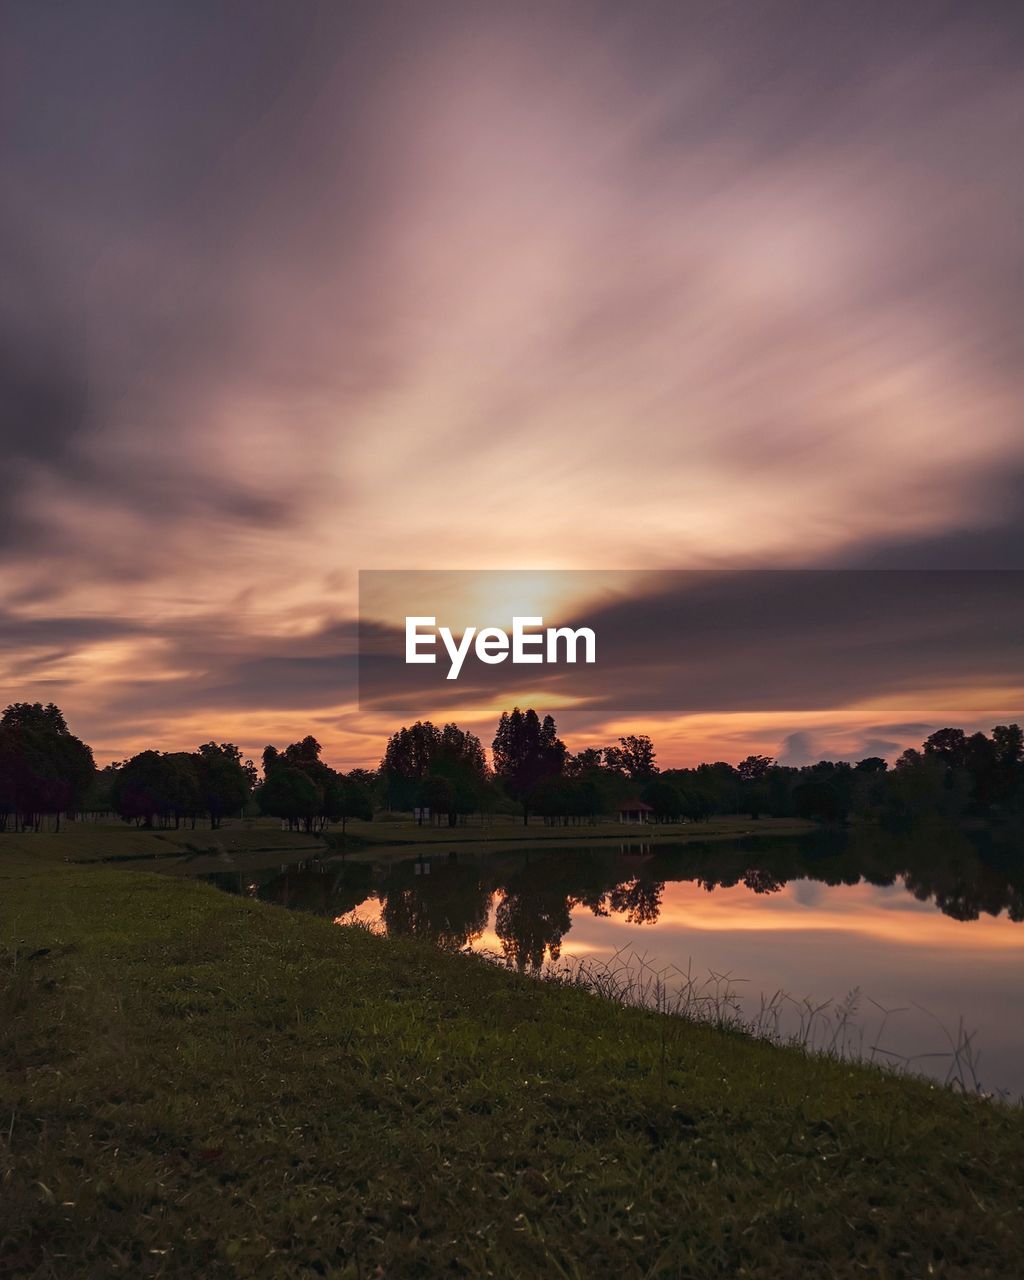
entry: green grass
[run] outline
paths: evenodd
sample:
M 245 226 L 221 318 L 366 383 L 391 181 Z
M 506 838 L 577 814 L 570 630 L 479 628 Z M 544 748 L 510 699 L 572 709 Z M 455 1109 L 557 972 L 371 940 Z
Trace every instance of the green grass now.
M 435 1277 L 1005 1277 L 1019 1280 L 1024 1232 L 1024 1113 L 873 1070 L 820 1059 L 606 1002 L 579 991 L 521 979 L 486 964 L 222 894 L 207 885 L 108 867 L 57 866 L 29 875 L 0 846 L 0 1173 L 0 1275 L 21 1277 Z

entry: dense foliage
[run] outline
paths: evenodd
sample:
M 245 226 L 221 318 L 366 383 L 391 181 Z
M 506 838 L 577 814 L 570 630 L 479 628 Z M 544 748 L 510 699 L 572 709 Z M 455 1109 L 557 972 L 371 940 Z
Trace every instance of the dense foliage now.
M 290 828 L 300 828 L 308 832 L 323 830 L 329 822 L 341 822 L 343 832 L 350 818 L 372 819 L 373 811 L 371 791 L 358 771 L 345 776 L 321 760 L 322 746 L 311 734 L 281 751 L 268 745 L 263 752 L 264 781 L 257 791 L 257 798 L 262 812 L 286 822 Z
M 252 761 L 243 761 L 239 748 L 233 744 L 208 742 L 193 752 L 164 752 L 144 750 L 124 762 L 114 763 L 102 772 L 90 807 L 101 811 L 110 810 L 141 826 L 195 824 L 200 817 L 208 818 L 211 828 L 217 828 L 226 814 L 241 812 L 250 797 L 254 773 Z
M 402 728 L 389 739 L 379 772 L 382 801 L 391 809 L 428 808 L 433 814 L 445 814 L 450 825 L 455 825 L 460 815 L 485 810 L 493 806 L 495 795 L 489 781 L 485 755 L 479 737 L 449 722 L 440 729 L 429 721 L 417 721 L 413 726 Z
M 70 732 L 61 712 L 54 704 L 14 703 L 6 708 L 0 718 L 0 831 L 6 831 L 10 819 L 15 830 L 38 829 L 44 816 L 52 815 L 58 825 L 62 813 L 75 813 L 80 807 L 96 772 L 91 749 Z

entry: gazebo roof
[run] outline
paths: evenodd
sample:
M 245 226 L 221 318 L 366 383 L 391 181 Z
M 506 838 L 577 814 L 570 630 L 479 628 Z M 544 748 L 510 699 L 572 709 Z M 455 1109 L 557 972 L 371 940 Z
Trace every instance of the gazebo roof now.
M 633 800 L 619 805 L 619 812 L 636 811 L 642 811 L 653 812 L 653 807 L 640 800 Z

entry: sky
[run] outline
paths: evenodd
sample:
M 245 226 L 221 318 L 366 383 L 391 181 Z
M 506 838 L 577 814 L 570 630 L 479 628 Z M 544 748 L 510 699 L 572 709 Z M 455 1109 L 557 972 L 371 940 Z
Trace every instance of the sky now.
M 644 570 L 629 606 L 670 668 L 661 573 L 681 569 L 1024 569 L 1024 461 L 1021 237 L 1024 22 L 1012 4 L 674 3 L 169 3 L 5 4 L 0 61 L 0 444 L 0 699 L 55 700 L 103 762 L 152 745 L 171 750 L 231 738 L 250 753 L 315 732 L 335 765 L 375 764 L 392 724 L 386 704 L 357 703 L 354 670 L 359 569 Z M 765 751 L 788 761 L 900 748 L 949 721 L 981 729 L 1024 715 L 1024 679 L 1007 645 L 950 644 L 952 605 L 931 624 L 951 662 L 924 685 L 913 669 L 920 633 L 888 636 L 884 673 L 870 634 L 843 646 L 845 677 L 802 692 L 770 679 L 745 699 L 711 695 L 730 680 L 668 681 L 623 706 L 598 698 L 559 715 L 574 747 L 649 730 L 666 765 Z M 978 632 L 1007 625 L 1004 601 L 986 588 Z M 493 706 L 447 709 L 490 740 Z

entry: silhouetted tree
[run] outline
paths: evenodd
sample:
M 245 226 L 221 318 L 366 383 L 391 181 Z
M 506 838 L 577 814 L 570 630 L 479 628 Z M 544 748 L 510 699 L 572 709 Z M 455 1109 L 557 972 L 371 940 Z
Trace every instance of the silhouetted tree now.
M 738 764 L 736 771 L 743 782 L 761 781 L 769 774 L 776 762 L 772 757 L 761 755 L 749 755 Z
M 379 771 L 385 793 L 385 804 L 391 809 L 410 809 L 416 802 L 419 785 L 430 770 L 432 762 L 440 747 L 441 731 L 430 722 L 417 721 L 410 727 L 403 726 L 388 741 Z
M 151 829 L 158 819 L 165 825 L 173 819 L 175 827 L 179 827 L 182 817 L 194 819 L 201 805 L 199 783 L 195 757 L 189 753 L 163 753 L 153 750 L 146 750 L 135 755 L 117 769 L 112 778 L 111 795 L 114 809 L 126 821 L 133 821 Z
M 827 822 L 838 822 L 844 815 L 841 798 L 836 787 L 829 782 L 819 778 L 810 778 L 795 788 L 794 797 L 798 814 L 802 817 L 816 819 Z
M 647 735 L 628 735 L 618 739 L 619 746 L 606 748 L 605 761 L 608 768 L 621 771 L 633 781 L 642 782 L 649 780 L 659 772 L 655 760 L 656 752 L 651 738 Z
M 540 783 L 562 773 L 567 753 L 564 743 L 558 738 L 554 718 L 547 714 L 542 722 L 532 708 L 523 713 L 517 706 L 511 713 L 503 711 L 492 746 L 495 773 L 502 782 L 510 796 L 521 803 L 524 825 L 528 824 L 531 793 Z
M 209 816 L 212 828 L 218 828 L 225 814 L 242 810 L 251 792 L 253 769 L 250 762 L 247 771 L 238 747 L 231 743 L 218 744 L 212 741 L 201 745 L 196 752 L 196 767 L 200 800 Z
M 6 707 L 0 721 L 0 831 L 6 829 L 8 818 L 13 814 L 15 829 L 38 829 L 43 815 L 54 815 L 58 829 L 61 814 L 78 811 L 96 774 L 91 749 L 69 731 L 62 713 L 55 704 L 15 703 Z
M 923 755 L 937 757 L 944 761 L 949 768 L 965 767 L 967 759 L 967 739 L 964 730 L 957 728 L 944 728 L 930 735 L 923 744 Z
M 656 821 L 663 822 L 679 819 L 683 812 L 683 801 L 678 789 L 670 782 L 661 777 L 648 783 L 642 793 L 642 799 L 653 808 Z
M 348 819 L 353 818 L 369 822 L 373 819 L 372 792 L 359 775 L 367 771 L 358 770 L 346 775 L 335 773 L 330 780 L 324 804 L 325 811 L 331 821 L 341 821 L 343 835 L 345 833 Z
M 428 774 L 448 782 L 443 808 L 431 804 L 432 812 L 447 814 L 449 825 L 455 826 L 459 816 L 486 807 L 487 766 L 483 747 L 478 737 L 449 722 L 441 730 L 430 722 L 417 721 L 413 726 L 402 728 L 389 739 L 379 771 L 388 807 L 406 809 L 422 804 L 423 784 Z
M 301 824 L 311 831 L 315 819 L 322 812 L 323 794 L 304 770 L 292 765 L 278 763 L 270 772 L 257 794 L 262 813 L 287 821 L 290 827 Z

